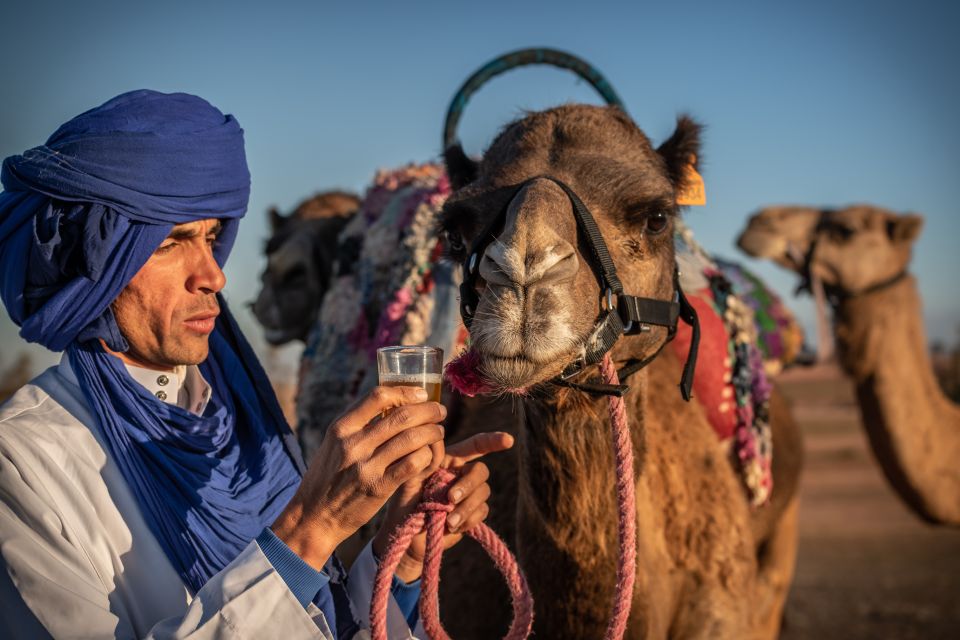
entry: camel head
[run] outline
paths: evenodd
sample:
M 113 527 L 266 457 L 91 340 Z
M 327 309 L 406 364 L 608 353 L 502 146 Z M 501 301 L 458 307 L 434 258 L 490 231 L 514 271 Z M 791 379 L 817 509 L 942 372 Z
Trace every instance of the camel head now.
M 764 209 L 753 216 L 738 240 L 739 247 L 751 256 L 769 259 L 805 277 L 819 278 L 828 289 L 847 295 L 854 295 L 886 282 L 903 272 L 909 263 L 912 245 L 922 229 L 923 217 L 913 214 L 899 215 L 878 207 L 859 205 L 837 210 L 825 210 L 803 207 L 773 207 Z
M 291 215 L 283 216 L 274 207 L 268 212 L 272 234 L 266 245 L 267 267 L 261 275 L 262 288 L 253 306 L 254 315 L 264 327 L 266 340 L 273 345 L 280 345 L 293 340 L 303 340 L 314 323 L 324 294 L 328 287 L 337 250 L 337 239 L 340 232 L 359 207 L 359 198 L 352 194 L 336 191 L 319 194 L 301 203 Z
M 481 374 L 493 387 L 503 390 L 525 389 L 553 378 L 582 353 L 591 340 L 604 298 L 588 246 L 578 232 L 570 198 L 548 175 L 565 183 L 577 194 L 595 218 L 627 294 L 670 301 L 674 295 L 674 259 L 673 228 L 678 209 L 675 196 L 699 148 L 699 125 L 681 116 L 675 134 L 657 149 L 625 113 L 614 107 L 569 105 L 531 114 L 506 126 L 478 163 L 454 149 L 448 151 L 446 161 L 454 192 L 443 207 L 442 222 L 452 257 L 461 262 L 478 236 L 505 210 L 505 220 L 480 258 L 477 286 L 479 300 L 471 326 L 472 347 L 479 356 Z M 614 359 L 642 358 L 652 354 L 666 339 L 667 328 L 654 326 L 650 331 L 621 339 L 613 351 Z

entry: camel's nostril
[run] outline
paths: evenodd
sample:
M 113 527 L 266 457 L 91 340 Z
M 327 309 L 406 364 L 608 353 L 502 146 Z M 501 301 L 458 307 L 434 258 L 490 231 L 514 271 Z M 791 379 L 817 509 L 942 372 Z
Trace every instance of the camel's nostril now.
M 531 284 L 541 285 L 554 284 L 572 279 L 577 273 L 579 266 L 579 260 L 576 254 L 572 251 L 563 256 L 545 270 L 539 280 Z

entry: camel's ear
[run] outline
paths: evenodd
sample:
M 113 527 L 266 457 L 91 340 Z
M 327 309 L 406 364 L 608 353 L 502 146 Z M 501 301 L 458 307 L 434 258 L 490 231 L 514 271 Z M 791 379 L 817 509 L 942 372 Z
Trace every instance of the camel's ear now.
M 453 189 L 457 190 L 468 184 L 476 179 L 478 172 L 479 166 L 478 162 L 468 157 L 459 143 L 455 143 L 449 147 L 444 152 L 444 159 L 448 175 Z
M 919 235 L 922 229 L 924 221 L 923 217 L 917 214 L 910 213 L 900 216 L 893 217 L 887 221 L 887 232 L 892 241 L 899 242 L 912 243 Z
M 705 204 L 705 195 L 703 181 L 698 171 L 700 156 L 701 136 L 702 126 L 686 115 L 680 115 L 677 120 L 677 129 L 657 150 L 666 163 L 669 178 L 674 186 L 677 194 L 677 205 L 696 205 Z
M 275 207 L 271 207 L 268 211 L 268 217 L 270 225 L 271 232 L 276 232 L 283 222 L 284 218 Z

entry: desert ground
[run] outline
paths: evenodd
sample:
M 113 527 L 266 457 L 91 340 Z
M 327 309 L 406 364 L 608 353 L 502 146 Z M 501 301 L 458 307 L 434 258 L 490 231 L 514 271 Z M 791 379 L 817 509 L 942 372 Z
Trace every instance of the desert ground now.
M 888 487 L 874 459 L 860 424 L 852 387 L 834 365 L 789 370 L 776 380 L 791 402 L 805 437 L 806 460 L 801 488 L 800 540 L 797 570 L 785 613 L 783 640 L 936 639 L 960 639 L 960 530 L 926 525 L 911 514 Z

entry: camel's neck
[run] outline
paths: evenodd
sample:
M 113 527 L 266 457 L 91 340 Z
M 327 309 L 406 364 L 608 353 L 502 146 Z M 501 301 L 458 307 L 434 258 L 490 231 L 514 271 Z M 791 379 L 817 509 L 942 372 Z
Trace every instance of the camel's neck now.
M 618 551 L 617 523 L 619 514 L 615 475 L 616 466 L 607 398 L 595 398 L 574 390 L 549 398 L 531 399 L 524 402 L 524 423 L 519 441 L 520 465 L 517 508 L 517 539 L 518 551 L 534 593 L 557 593 L 563 612 L 561 616 L 547 615 L 541 618 L 541 632 L 547 637 L 591 637 L 606 625 L 614 590 Z M 635 459 L 634 470 L 643 469 L 644 425 L 642 409 L 648 372 L 642 371 L 630 378 L 630 390 L 625 398 Z M 656 617 L 638 605 L 630 616 L 639 616 L 652 626 Z
M 926 396 L 938 388 L 928 354 L 920 302 L 914 277 L 908 276 L 893 285 L 872 293 L 842 300 L 835 311 L 835 328 L 841 364 L 849 375 L 859 384 L 873 378 L 896 379 L 901 387 Z
M 560 399 L 553 397 L 526 401 L 524 405 L 525 423 L 521 438 L 521 471 L 519 505 L 522 517 L 531 519 L 534 526 L 561 548 L 581 549 L 607 545 L 611 552 L 616 553 L 617 498 L 615 488 L 615 463 L 607 397 L 596 398 L 574 391 Z M 625 399 L 633 443 L 636 471 L 643 467 L 644 432 L 642 407 L 646 384 L 646 373 L 642 372 L 630 379 L 631 389 Z
M 843 301 L 838 307 L 835 320 L 838 349 L 842 366 L 854 379 L 863 420 L 873 449 L 885 473 L 904 499 L 922 514 L 935 520 L 956 522 L 960 515 L 960 474 L 955 463 L 960 453 L 960 410 L 944 396 L 933 374 L 923 326 L 920 302 L 914 278 L 908 277 L 896 284 L 877 292 Z

